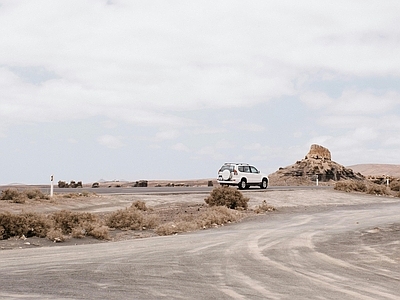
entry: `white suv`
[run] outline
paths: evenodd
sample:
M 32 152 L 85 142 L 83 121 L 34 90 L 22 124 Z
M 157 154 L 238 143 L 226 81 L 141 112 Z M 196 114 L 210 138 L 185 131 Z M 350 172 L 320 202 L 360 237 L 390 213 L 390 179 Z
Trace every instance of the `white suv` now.
M 251 186 L 260 186 L 260 188 L 265 189 L 267 188 L 269 180 L 267 175 L 261 173 L 258 169 L 251 165 L 243 163 L 225 163 L 218 172 L 218 183 L 223 186 L 227 185 L 231 185 L 238 186 L 239 189 L 245 189 Z

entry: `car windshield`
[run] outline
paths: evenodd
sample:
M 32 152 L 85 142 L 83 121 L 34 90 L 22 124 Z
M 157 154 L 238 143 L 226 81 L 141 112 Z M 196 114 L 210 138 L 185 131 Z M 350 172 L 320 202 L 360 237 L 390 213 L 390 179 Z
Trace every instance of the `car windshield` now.
M 252 173 L 259 173 L 259 172 L 255 167 L 251 166 L 250 168 Z

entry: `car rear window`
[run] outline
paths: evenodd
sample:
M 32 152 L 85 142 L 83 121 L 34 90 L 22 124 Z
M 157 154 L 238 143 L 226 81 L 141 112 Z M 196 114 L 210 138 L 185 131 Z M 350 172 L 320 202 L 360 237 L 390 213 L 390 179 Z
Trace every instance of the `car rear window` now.
M 233 166 L 223 165 L 220 170 L 221 171 L 228 170 L 232 172 L 234 169 L 234 167 Z

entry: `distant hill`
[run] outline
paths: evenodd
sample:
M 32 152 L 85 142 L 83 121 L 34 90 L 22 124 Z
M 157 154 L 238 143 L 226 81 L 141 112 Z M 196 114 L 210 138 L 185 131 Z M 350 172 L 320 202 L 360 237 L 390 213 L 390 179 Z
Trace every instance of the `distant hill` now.
M 346 167 L 351 169 L 355 172 L 359 172 L 365 176 L 377 176 L 388 175 L 394 177 L 399 177 L 400 179 L 400 165 L 388 164 L 359 164 Z

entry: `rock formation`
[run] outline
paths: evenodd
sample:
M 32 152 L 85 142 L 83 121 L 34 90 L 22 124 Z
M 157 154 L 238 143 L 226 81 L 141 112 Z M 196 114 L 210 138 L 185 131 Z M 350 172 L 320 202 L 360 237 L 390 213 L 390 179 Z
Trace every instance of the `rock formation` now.
M 306 159 L 316 159 L 331 160 L 331 153 L 328 149 L 320 145 L 312 144 L 309 151 L 305 158 Z
M 297 185 L 310 184 L 317 179 L 321 182 L 335 181 L 352 179 L 353 180 L 364 180 L 365 178 L 362 174 L 353 172 L 353 170 L 345 167 L 331 160 L 331 152 L 325 147 L 318 145 L 311 145 L 310 150 L 303 160 L 298 161 L 294 164 L 284 168 L 279 168 L 279 170 L 274 173 L 269 175 L 270 182 L 276 185 L 284 184 L 291 185 Z

